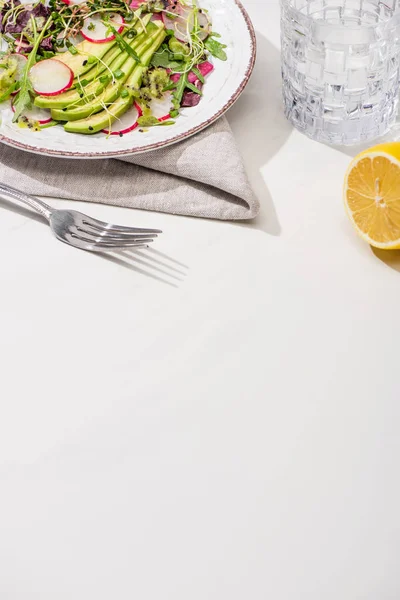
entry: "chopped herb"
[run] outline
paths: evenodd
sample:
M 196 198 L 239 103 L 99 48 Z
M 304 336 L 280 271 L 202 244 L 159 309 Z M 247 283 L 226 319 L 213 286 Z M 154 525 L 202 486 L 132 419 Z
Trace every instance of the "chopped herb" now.
M 117 69 L 113 74 L 116 79 L 121 79 L 125 74 L 121 69 Z
M 109 25 L 109 28 L 114 35 L 117 43 L 121 50 L 125 51 L 130 56 L 135 59 L 136 62 L 140 63 L 140 59 L 138 55 L 125 40 L 123 36 L 120 34 L 118 32 L 112 25 Z
M 187 73 L 183 73 L 177 83 L 176 89 L 174 93 L 173 94 L 173 105 L 175 109 L 179 109 L 182 101 L 183 95 L 188 83 L 188 75 Z

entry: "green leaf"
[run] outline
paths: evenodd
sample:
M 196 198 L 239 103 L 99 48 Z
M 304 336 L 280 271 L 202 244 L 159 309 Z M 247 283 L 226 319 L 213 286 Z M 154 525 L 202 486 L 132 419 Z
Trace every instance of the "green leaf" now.
M 173 105 L 175 109 L 179 109 L 182 101 L 183 95 L 188 83 L 188 73 L 186 72 L 187 73 L 182 73 L 180 78 L 176 85 L 176 89 L 173 95 L 172 99 Z
M 174 59 L 172 54 L 164 47 L 161 51 L 155 53 L 150 64 L 155 67 L 162 67 L 167 69 L 176 70 L 180 70 L 183 65 L 182 61 L 178 61 Z
M 32 26 L 35 42 L 31 52 L 30 53 L 27 61 L 20 78 L 20 90 L 17 95 L 14 104 L 15 112 L 13 118 L 13 122 L 16 122 L 22 114 L 25 109 L 30 107 L 32 102 L 32 96 L 34 92 L 29 77 L 30 68 L 35 64 L 38 49 L 46 31 L 53 22 L 50 16 L 39 35 L 37 32 L 35 18 L 31 17 Z
M 25 85 L 23 89 L 21 88 L 13 104 L 15 112 L 14 113 L 13 122 L 16 122 L 25 110 L 31 108 L 32 102 L 31 93 L 33 93 L 32 87 L 29 82 L 29 84 Z
M 158 125 L 159 122 L 157 118 L 153 116 L 142 116 L 138 118 L 138 124 L 143 127 L 151 127 L 157 125 Z
M 227 60 L 227 55 L 224 49 L 228 46 L 222 44 L 215 39 L 209 37 L 204 43 L 205 48 L 209 51 L 212 55 L 220 60 L 225 61 Z
M 138 118 L 138 122 L 139 126 L 144 127 L 162 126 L 166 126 L 175 124 L 175 121 L 171 120 L 163 121 L 159 121 L 156 117 L 150 116 L 143 116 Z
M 55 53 L 51 51 L 41 50 L 41 54 L 40 58 L 38 55 L 38 60 L 45 59 L 53 58 L 55 55 Z

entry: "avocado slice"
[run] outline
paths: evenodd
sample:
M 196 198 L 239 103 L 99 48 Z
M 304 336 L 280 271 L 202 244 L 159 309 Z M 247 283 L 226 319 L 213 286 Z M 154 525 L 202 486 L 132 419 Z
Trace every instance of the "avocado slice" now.
M 86 118 L 102 110 L 104 106 L 114 102 L 119 95 L 123 85 L 126 81 L 129 87 L 137 87 L 138 83 L 141 78 L 143 71 L 143 63 L 149 60 L 148 56 L 150 55 L 150 61 L 154 52 L 153 48 L 155 44 L 160 36 L 160 28 L 157 26 L 157 33 L 148 38 L 138 49 L 139 54 L 142 62 L 140 66 L 133 57 L 129 57 L 122 66 L 124 76 L 119 79 L 114 83 L 109 83 L 102 93 L 97 97 L 85 102 L 80 105 L 67 106 L 60 109 L 52 109 L 51 113 L 53 120 L 68 121 L 72 121 Z M 162 31 L 162 38 L 166 35 Z M 88 89 L 92 84 L 87 85 Z
M 82 98 L 82 90 L 78 88 L 74 90 L 69 90 L 56 96 L 50 97 L 39 96 L 35 99 L 34 104 L 42 108 L 55 109 L 61 110 L 74 104 L 73 108 L 85 102 Z M 109 64 L 108 69 L 104 68 L 103 73 L 99 73 L 99 77 L 110 76 L 102 81 L 99 79 L 93 81 L 84 87 L 86 101 L 95 99 L 106 87 L 110 82 L 111 76 L 110 71 L 113 72 L 123 67 L 129 58 L 127 52 L 120 52 L 118 56 Z
M 126 98 L 120 98 L 115 102 L 109 108 L 91 116 L 90 118 L 69 122 L 64 125 L 65 131 L 74 133 L 89 134 L 97 133 L 108 127 L 110 127 L 113 122 L 124 114 L 130 107 L 133 103 L 133 96 L 130 95 Z
M 69 90 L 56 96 L 37 96 L 34 101 L 35 106 L 48 109 L 57 109 L 61 110 L 73 104 L 76 106 L 85 103 L 81 98 L 81 90 L 79 89 Z M 116 58 L 108 64 L 108 68 L 105 67 L 97 73 L 100 77 L 109 73 L 108 69 L 115 71 L 124 65 L 125 61 L 129 58 L 127 53 L 121 51 L 118 46 Z M 86 99 L 91 99 L 97 95 L 101 94 L 109 82 L 109 79 L 102 82 L 98 79 L 97 81 L 93 81 L 84 87 Z M 140 34 L 131 45 L 132 48 L 140 50 L 141 45 L 148 39 L 146 34 Z M 85 75 L 82 79 L 87 79 Z
M 75 121 L 71 120 L 67 122 L 64 126 L 65 131 L 73 133 L 89 134 L 93 134 L 109 127 L 114 121 L 125 113 L 132 104 L 133 100 L 133 96 L 131 92 L 127 98 L 120 97 L 110 106 L 107 109 L 92 115 L 87 118 L 83 118 Z M 165 39 L 165 32 L 163 29 L 156 37 L 151 46 L 141 57 L 142 61 L 141 64 L 136 66 L 131 74 L 126 80 L 125 89 L 139 89 L 141 84 L 142 76 L 144 72 L 148 67 L 153 56 Z
M 84 102 L 81 98 L 81 91 L 78 89 L 73 89 L 54 96 L 37 96 L 34 101 L 35 106 L 47 109 L 62 109 L 67 107 L 71 104 L 79 105 Z M 121 51 L 117 45 L 108 58 L 110 62 L 102 61 L 108 66 L 102 65 L 100 69 L 98 64 L 94 66 L 93 70 L 98 77 L 107 74 L 108 70 L 114 71 L 120 68 L 128 58 L 128 53 Z M 150 39 L 148 35 L 150 32 L 159 31 L 159 25 L 158 27 L 151 21 L 146 24 L 146 31 L 140 34 L 130 42 L 130 46 L 139 53 L 143 50 Z M 102 83 L 99 80 L 90 82 L 85 88 L 86 97 L 90 99 L 92 96 L 99 95 L 104 89 L 108 82 L 106 81 Z M 83 79 L 90 80 L 85 74 Z
M 56 56 L 57 60 L 66 64 L 73 72 L 75 76 L 84 74 L 84 73 L 92 68 L 92 64 L 88 63 L 87 57 L 91 56 L 98 59 L 102 59 L 106 52 L 112 48 L 116 44 L 115 40 L 103 43 L 96 43 L 85 40 L 77 44 L 75 48 L 79 53 L 73 54 L 69 51 Z
M 125 39 L 134 50 L 145 38 L 145 34 L 151 33 L 153 29 L 153 24 L 150 20 L 152 15 L 150 13 L 144 16 L 139 22 L 138 20 L 133 23 L 124 35 Z M 91 81 L 103 73 L 106 69 L 104 63 L 109 66 L 111 61 L 115 59 L 122 51 L 116 43 L 102 58 L 102 62 L 92 65 L 91 69 L 84 73 L 84 77 L 86 80 Z M 136 30 L 137 35 L 134 39 L 130 39 L 127 35 L 132 27 Z M 77 83 L 76 77 L 74 83 Z
M 69 66 L 73 72 L 75 76 L 83 74 L 92 69 L 92 64 L 86 61 L 89 56 L 99 59 L 103 59 L 108 51 L 115 46 L 117 46 L 116 40 L 114 39 L 108 42 L 101 43 L 84 40 L 76 45 L 77 54 L 72 54 L 69 50 L 64 53 L 57 54 L 57 59 Z M 140 19 L 136 18 L 132 23 L 129 28 L 135 27 L 139 33 L 144 31 L 149 23 L 152 15 L 149 14 Z
M 64 121 L 72 121 L 86 118 L 102 110 L 106 104 L 106 106 L 114 102 L 120 94 L 122 85 L 117 82 L 112 83 L 98 96 L 94 100 L 80 106 L 69 109 L 51 109 L 51 115 L 53 120 Z

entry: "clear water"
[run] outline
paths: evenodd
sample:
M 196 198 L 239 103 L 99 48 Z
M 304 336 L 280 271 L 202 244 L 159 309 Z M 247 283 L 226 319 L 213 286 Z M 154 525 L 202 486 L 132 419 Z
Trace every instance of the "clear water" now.
M 282 36 L 282 67 L 284 103 L 286 116 L 299 129 L 314 139 L 334 144 L 356 144 L 373 139 L 387 132 L 396 118 L 400 75 L 400 32 L 396 17 L 397 5 L 390 5 L 390 0 L 385 4 L 371 0 L 346 0 L 342 2 L 325 0 L 281 0 L 282 8 L 281 32 Z

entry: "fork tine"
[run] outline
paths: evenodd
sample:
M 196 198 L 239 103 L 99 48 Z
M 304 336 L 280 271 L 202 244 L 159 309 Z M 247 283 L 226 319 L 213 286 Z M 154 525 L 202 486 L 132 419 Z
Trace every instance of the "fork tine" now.
M 109 241 L 121 240 L 124 241 L 140 241 L 143 239 L 151 237 L 152 238 L 156 238 L 158 234 L 140 233 L 124 233 L 105 230 L 96 229 L 89 225 L 85 225 L 84 228 L 79 226 L 75 226 L 77 231 L 80 236 L 81 232 L 84 235 L 93 236 L 97 239 L 101 238 L 102 240 Z
M 123 234 L 138 234 L 143 233 L 151 235 L 156 234 L 162 233 L 162 231 L 157 229 L 136 228 L 134 227 L 121 226 L 114 224 L 104 222 L 85 215 L 83 219 L 83 224 L 104 231 L 117 232 Z
M 84 235 L 80 233 L 76 233 L 70 232 L 71 237 L 72 237 L 90 245 L 100 248 L 114 248 L 137 247 L 141 247 L 145 246 L 154 240 L 151 238 L 144 238 L 140 240 L 136 240 L 134 241 L 122 239 L 104 240 L 104 238 L 94 237 L 88 237 L 88 234 Z

